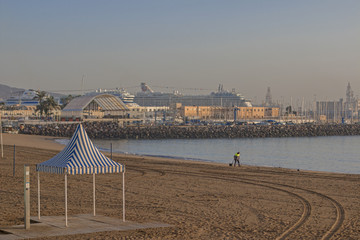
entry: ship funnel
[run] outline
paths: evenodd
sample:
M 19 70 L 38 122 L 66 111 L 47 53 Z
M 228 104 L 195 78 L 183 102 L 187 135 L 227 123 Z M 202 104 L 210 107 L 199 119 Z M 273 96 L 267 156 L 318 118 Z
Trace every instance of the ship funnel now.
M 149 92 L 153 93 L 154 91 L 145 83 L 141 83 L 141 88 L 143 92 Z

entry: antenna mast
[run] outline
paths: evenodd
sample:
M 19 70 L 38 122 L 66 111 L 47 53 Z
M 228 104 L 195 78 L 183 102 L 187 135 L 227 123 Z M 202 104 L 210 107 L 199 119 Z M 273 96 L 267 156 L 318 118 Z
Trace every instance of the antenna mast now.
M 84 95 L 84 80 L 85 76 L 83 73 L 82 77 L 81 88 L 81 94 Z

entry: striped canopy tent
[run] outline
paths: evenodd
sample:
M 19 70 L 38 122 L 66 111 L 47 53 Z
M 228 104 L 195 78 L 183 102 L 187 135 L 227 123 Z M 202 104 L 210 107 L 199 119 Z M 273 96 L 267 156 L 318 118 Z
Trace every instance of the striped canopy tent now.
M 76 129 L 71 139 L 65 148 L 59 153 L 51 159 L 36 165 L 36 170 L 38 173 L 38 217 L 40 220 L 40 181 L 39 172 L 53 173 L 58 174 L 64 174 L 65 178 L 65 223 L 68 227 L 67 220 L 67 175 L 84 174 L 93 174 L 93 214 L 95 217 L 95 175 L 102 173 L 123 173 L 123 221 L 125 221 L 125 166 L 110 159 L 103 154 L 95 147 L 81 124 L 79 124 Z

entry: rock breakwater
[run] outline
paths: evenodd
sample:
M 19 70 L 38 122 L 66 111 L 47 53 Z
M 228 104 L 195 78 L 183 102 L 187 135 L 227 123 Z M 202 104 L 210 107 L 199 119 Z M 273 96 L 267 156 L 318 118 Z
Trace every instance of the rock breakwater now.
M 211 138 L 257 138 L 280 137 L 304 137 L 327 136 L 341 136 L 360 135 L 360 124 L 323 124 L 319 125 L 315 124 L 279 125 L 270 125 L 266 126 L 258 125 L 208 126 L 139 126 L 123 127 L 115 122 L 84 122 L 83 125 L 90 138 L 99 139 L 188 139 Z M 77 124 L 49 124 L 47 125 L 25 125 L 19 133 L 25 134 L 49 136 L 64 137 L 71 137 L 76 128 Z

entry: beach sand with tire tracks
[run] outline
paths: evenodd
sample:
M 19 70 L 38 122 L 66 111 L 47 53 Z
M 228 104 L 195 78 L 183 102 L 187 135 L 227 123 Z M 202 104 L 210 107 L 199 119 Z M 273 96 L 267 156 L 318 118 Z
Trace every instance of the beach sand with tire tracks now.
M 360 175 L 304 171 L 298 171 L 289 169 L 247 166 L 231 167 L 225 164 L 210 163 L 116 154 L 112 159 L 126 165 L 126 217 L 129 221 L 140 222 L 160 222 L 170 224 L 171 227 L 125 231 L 116 231 L 42 238 L 40 239 L 360 239 Z M 29 164 L 31 169 L 31 216 L 37 216 L 37 200 L 35 164 L 48 160 L 65 147 L 55 142 L 53 137 L 3 134 L 4 148 L 4 156 L 0 161 L 0 226 L 10 226 L 23 224 L 24 207 L 23 196 L 23 164 Z M 118 174 L 100 175 L 96 179 L 97 214 L 122 219 L 122 176 Z M 64 216 L 64 179 L 62 175 L 41 173 L 41 194 L 42 198 L 41 213 L 45 216 Z M 92 213 L 92 175 L 71 176 L 68 179 L 68 215 Z M 14 144 L 15 146 L 15 177 L 13 173 Z

